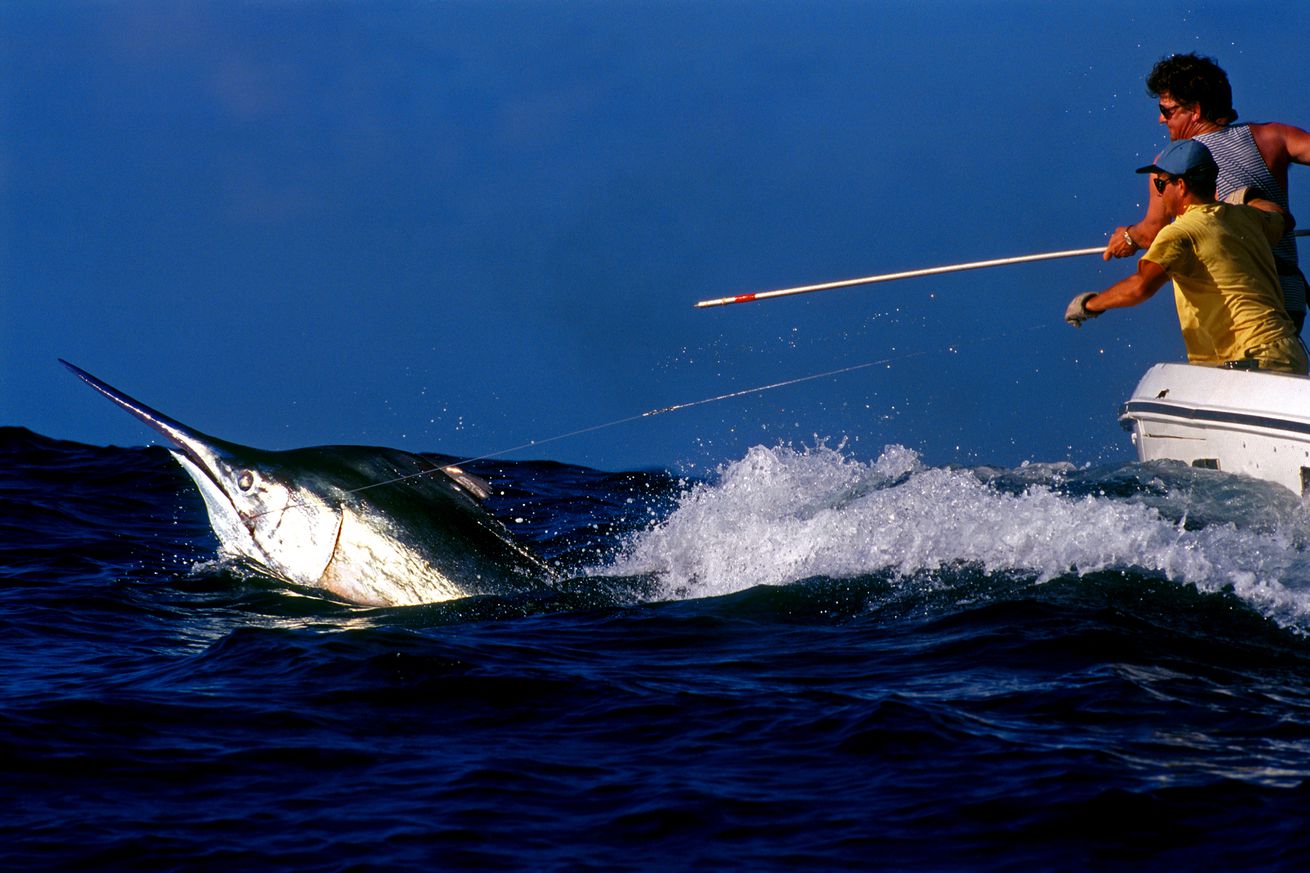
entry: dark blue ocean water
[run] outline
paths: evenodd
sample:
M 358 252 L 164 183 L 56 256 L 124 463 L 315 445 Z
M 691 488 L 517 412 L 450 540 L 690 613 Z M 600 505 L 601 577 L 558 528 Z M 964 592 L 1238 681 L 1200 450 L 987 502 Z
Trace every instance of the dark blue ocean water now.
M 475 464 L 500 489 L 490 509 L 570 576 L 558 594 L 393 609 L 359 608 L 300 591 L 219 561 L 199 496 L 163 449 L 89 447 L 0 428 L 0 799 L 0 868 L 49 870 L 1296 870 L 1310 858 L 1310 525 L 1298 500 L 1268 485 L 1166 465 L 932 469 L 902 447 L 859 459 L 839 447 L 757 448 L 698 483 L 651 471 L 613 474 L 548 463 Z

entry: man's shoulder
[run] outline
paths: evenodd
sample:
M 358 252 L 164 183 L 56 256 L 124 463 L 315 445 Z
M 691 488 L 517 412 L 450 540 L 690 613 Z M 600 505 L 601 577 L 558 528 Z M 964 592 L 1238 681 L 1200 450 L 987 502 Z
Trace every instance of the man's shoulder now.
M 1277 134 L 1289 131 L 1297 131 L 1301 129 L 1291 124 L 1279 122 L 1248 122 L 1246 125 L 1254 135 L 1267 134 Z
M 1195 219 L 1187 220 L 1186 214 L 1166 225 L 1161 229 L 1142 257 L 1166 268 L 1184 253 L 1183 252 L 1192 248 L 1192 240 L 1196 232 Z
M 1171 230 L 1174 235 L 1179 237 L 1188 236 L 1204 226 L 1221 220 L 1220 203 L 1210 203 L 1189 205 L 1182 214 L 1175 219 L 1165 230 Z
M 1198 238 L 1209 238 L 1213 232 L 1215 239 L 1228 239 L 1234 233 L 1240 238 L 1253 234 L 1264 238 L 1271 243 L 1279 240 L 1286 228 L 1285 213 L 1261 209 L 1253 206 L 1224 203 L 1217 203 L 1203 213 L 1198 208 L 1190 211 L 1205 215 L 1204 223 L 1194 224 Z
M 1255 226 L 1278 228 L 1280 233 L 1285 221 L 1284 213 L 1264 210 L 1253 206 L 1216 202 L 1191 206 L 1173 225 L 1181 225 L 1179 232 L 1204 234 L 1220 228 L 1250 227 Z
M 1247 124 L 1253 138 L 1263 152 L 1267 149 L 1286 150 L 1290 141 L 1298 141 L 1310 135 L 1307 131 L 1299 127 L 1289 124 L 1277 122 L 1262 122 Z

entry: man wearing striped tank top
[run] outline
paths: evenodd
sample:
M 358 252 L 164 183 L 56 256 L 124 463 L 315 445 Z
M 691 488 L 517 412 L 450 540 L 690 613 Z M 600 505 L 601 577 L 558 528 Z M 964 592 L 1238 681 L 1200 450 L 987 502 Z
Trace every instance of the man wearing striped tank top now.
M 1160 122 L 1167 126 L 1170 141 L 1193 138 L 1205 144 L 1220 167 L 1216 195 L 1221 199 L 1255 195 L 1288 210 L 1287 178 L 1290 164 L 1310 164 L 1310 133 L 1290 125 L 1275 123 L 1235 123 L 1239 114 L 1232 108 L 1231 86 L 1224 70 L 1212 59 L 1192 54 L 1177 54 L 1157 62 L 1147 77 L 1148 92 L 1159 101 Z M 1299 268 L 1295 239 L 1290 230 L 1272 245 L 1285 306 L 1299 333 L 1306 318 L 1307 281 Z M 1114 228 L 1103 257 L 1127 257 L 1150 245 L 1168 221 L 1160 195 L 1149 185 L 1147 214 L 1136 224 Z

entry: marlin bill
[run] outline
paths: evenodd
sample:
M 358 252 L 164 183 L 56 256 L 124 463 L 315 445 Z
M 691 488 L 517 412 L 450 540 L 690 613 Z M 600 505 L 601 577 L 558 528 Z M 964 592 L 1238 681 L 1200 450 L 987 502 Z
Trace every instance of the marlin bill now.
M 260 450 L 217 439 L 177 422 L 64 360 L 60 361 L 80 379 L 167 438 L 170 453 L 190 476 L 202 496 L 222 554 L 267 575 L 294 585 L 319 589 L 360 605 L 407 606 L 488 594 L 509 594 L 546 588 L 555 578 L 553 571 L 514 538 L 480 503 L 487 495 L 487 484 L 454 466 L 443 467 L 419 455 L 388 447 L 327 446 L 275 451 Z

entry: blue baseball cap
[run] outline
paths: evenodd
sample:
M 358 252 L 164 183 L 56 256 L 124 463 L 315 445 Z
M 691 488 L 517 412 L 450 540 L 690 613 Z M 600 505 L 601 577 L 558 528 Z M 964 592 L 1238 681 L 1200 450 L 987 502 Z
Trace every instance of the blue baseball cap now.
M 1217 179 L 1218 168 L 1209 150 L 1204 144 L 1192 139 L 1181 139 L 1173 142 L 1158 156 L 1153 164 L 1137 169 L 1135 173 L 1161 173 L 1176 177 L 1185 176 L 1201 179 Z

